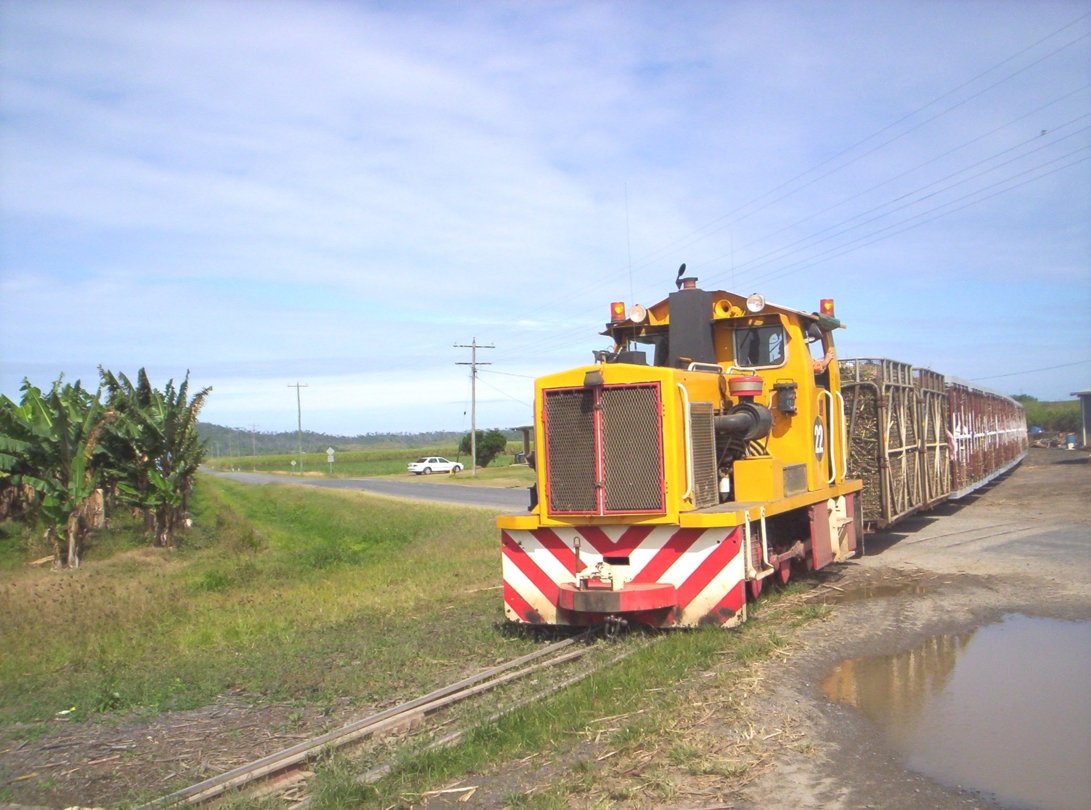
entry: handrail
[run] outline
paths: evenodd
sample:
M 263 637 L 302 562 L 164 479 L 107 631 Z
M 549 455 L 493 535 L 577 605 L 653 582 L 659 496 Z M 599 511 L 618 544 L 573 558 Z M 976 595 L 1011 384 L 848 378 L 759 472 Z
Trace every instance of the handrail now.
M 768 535 L 766 525 L 766 512 L 764 505 L 760 507 L 759 516 L 761 531 L 761 556 L 762 571 L 757 570 L 754 566 L 751 549 L 753 531 L 751 526 L 750 509 L 743 511 L 744 517 L 745 578 L 750 581 L 763 579 L 773 573 L 776 569 L 770 564 L 767 539 Z
M 827 389 L 821 389 L 821 392 L 829 399 L 829 406 L 827 409 L 827 450 L 829 458 L 829 466 L 830 472 L 827 481 L 828 484 L 834 484 L 836 479 L 837 465 L 836 466 L 835 444 L 833 440 L 833 428 L 835 420 L 834 409 L 835 405 L 835 401 L 833 393 Z
M 760 506 L 760 519 L 762 535 L 762 561 L 764 567 L 762 573 L 763 578 L 773 573 L 774 569 L 769 560 L 768 541 L 767 543 L 768 534 L 766 526 L 766 514 L 765 505 Z
M 847 421 L 845 411 L 845 400 L 843 395 L 839 389 L 836 393 L 839 403 L 841 434 L 842 446 L 841 444 L 842 458 L 842 480 L 848 479 L 848 442 Z
M 729 374 L 733 372 L 746 373 L 750 374 L 752 376 L 757 374 L 757 368 L 749 368 L 739 367 L 732 364 L 725 370 L 724 374 Z
M 692 504 L 693 498 L 693 483 L 694 475 L 691 448 L 691 418 L 688 391 L 682 383 L 676 383 L 683 401 L 684 432 L 683 441 L 683 451 L 685 455 L 687 479 L 687 488 L 682 496 L 682 500 L 689 500 Z

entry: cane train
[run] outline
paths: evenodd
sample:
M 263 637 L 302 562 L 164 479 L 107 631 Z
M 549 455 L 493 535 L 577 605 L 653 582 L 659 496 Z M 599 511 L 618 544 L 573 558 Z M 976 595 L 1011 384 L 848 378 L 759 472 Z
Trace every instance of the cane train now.
M 682 267 L 674 293 L 651 307 L 614 302 L 604 335 L 612 339 L 613 349 L 596 352 L 593 363 L 535 380 L 535 482 L 527 514 L 500 516 L 505 613 L 510 621 L 529 624 L 588 626 L 616 618 L 653 627 L 734 626 L 746 620 L 747 598 L 756 599 L 767 582 L 787 583 L 794 571 L 816 570 L 862 553 L 865 522 L 880 527 L 951 494 L 952 480 L 963 489 L 1018 461 L 1019 404 L 1008 399 L 1004 432 L 985 419 L 964 419 L 963 410 L 914 408 L 911 417 L 943 420 L 913 433 L 920 452 L 900 455 L 896 508 L 881 512 L 890 497 L 875 498 L 876 516 L 865 512 L 863 471 L 868 489 L 890 490 L 890 464 L 867 453 L 889 453 L 889 412 L 877 413 L 887 379 L 865 364 L 887 361 L 838 361 L 833 336 L 844 325 L 835 317 L 833 299 L 823 299 L 817 312 L 808 313 L 770 304 L 763 296 L 701 290 Z M 954 476 L 931 476 L 932 489 L 905 496 L 907 478 L 936 463 L 958 468 Z M 871 444 L 850 439 L 850 421 L 877 434 Z M 948 399 L 993 395 L 962 385 Z M 1015 448 L 992 452 L 1000 436 Z M 939 376 L 925 371 L 930 392 Z

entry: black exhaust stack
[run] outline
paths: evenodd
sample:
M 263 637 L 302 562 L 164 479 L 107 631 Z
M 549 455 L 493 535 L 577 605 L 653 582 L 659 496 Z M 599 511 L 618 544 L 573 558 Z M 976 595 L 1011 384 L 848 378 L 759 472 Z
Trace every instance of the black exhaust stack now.
M 686 368 L 692 362 L 713 364 L 717 362 L 713 338 L 713 298 L 711 293 L 698 289 L 696 277 L 679 278 L 680 290 L 669 295 L 668 366 L 678 368 Z

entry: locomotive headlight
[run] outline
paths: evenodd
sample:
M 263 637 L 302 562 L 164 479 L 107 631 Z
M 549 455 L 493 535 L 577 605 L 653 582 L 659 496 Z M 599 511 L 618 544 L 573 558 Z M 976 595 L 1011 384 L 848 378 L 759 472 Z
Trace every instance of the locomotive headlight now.
M 629 311 L 629 320 L 634 323 L 642 323 L 646 319 L 647 313 L 645 307 L 636 303 Z
M 746 301 L 746 308 L 752 313 L 757 313 L 764 309 L 766 302 L 764 298 L 761 294 L 755 293 L 749 296 Z
M 612 302 L 611 307 L 610 316 L 611 322 L 619 322 L 625 319 L 625 306 L 623 302 L 617 301 L 619 302 Z

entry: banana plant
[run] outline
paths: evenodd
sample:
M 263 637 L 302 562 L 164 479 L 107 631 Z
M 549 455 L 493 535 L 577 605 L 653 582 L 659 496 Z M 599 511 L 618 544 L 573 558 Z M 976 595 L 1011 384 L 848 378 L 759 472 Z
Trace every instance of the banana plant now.
M 5 395 L 0 395 L 0 521 L 35 511 L 39 500 L 35 490 L 27 482 L 28 477 L 33 476 L 33 469 L 27 459 L 34 445 L 23 428 L 20 406 Z
M 139 370 L 136 385 L 123 374 L 115 375 L 100 367 L 100 373 L 110 406 L 126 417 L 112 425 L 103 444 L 109 459 L 108 467 L 122 498 L 129 504 L 142 510 L 145 516 L 145 527 L 155 546 L 174 547 L 176 530 L 183 525 L 197 470 L 204 456 L 205 448 L 197 434 L 197 417 L 212 388 L 205 388 L 189 398 L 189 373 L 177 389 L 171 379 L 161 392 L 151 386 L 144 368 Z
M 103 406 L 97 393 L 93 395 L 80 386 L 65 383 L 61 377 L 46 394 L 25 379 L 19 405 L 4 397 L 0 405 L 0 465 L 10 485 L 29 488 L 41 496 L 36 509 L 46 522 L 46 533 L 53 547 L 55 566 L 78 568 L 85 539 L 101 518 L 101 497 L 95 494 L 101 480 L 93 459 L 102 430 L 114 417 L 114 413 Z

